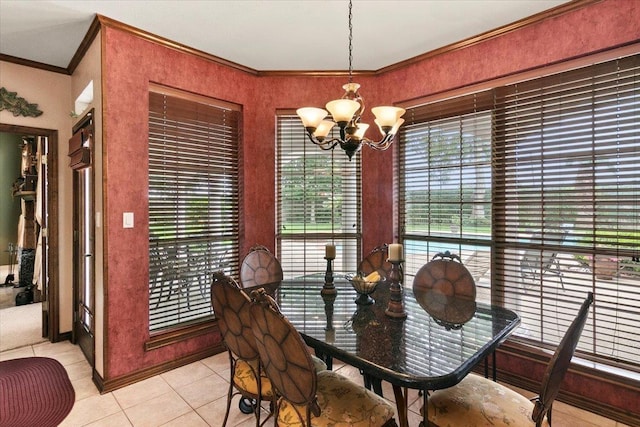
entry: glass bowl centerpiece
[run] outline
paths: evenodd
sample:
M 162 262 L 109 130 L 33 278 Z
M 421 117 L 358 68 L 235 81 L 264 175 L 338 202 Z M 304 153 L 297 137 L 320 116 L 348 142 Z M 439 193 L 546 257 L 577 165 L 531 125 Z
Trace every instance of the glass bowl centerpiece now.
M 347 277 L 354 289 L 359 294 L 355 301 L 358 305 L 369 305 L 374 302 L 373 298 L 370 296 L 375 290 L 381 278 L 380 274 L 376 271 L 375 271 L 365 277 L 360 272 L 356 275 L 348 275 Z

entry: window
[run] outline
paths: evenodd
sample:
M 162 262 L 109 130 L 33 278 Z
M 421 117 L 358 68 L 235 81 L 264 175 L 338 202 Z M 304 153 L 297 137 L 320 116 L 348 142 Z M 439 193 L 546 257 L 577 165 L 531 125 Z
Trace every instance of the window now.
M 640 372 L 639 338 L 636 332 L 640 328 L 640 132 L 640 57 L 636 55 L 559 74 L 496 88 L 484 94 L 477 94 L 409 109 L 407 116 L 414 117 L 402 134 L 404 149 L 401 161 L 401 187 L 403 238 L 414 260 L 407 255 L 407 262 L 422 263 L 414 241 L 462 252 L 464 262 L 466 246 L 486 237 L 491 251 L 491 300 L 514 310 L 522 317 L 522 325 L 516 332 L 516 339 L 540 347 L 556 347 L 587 291 L 594 291 L 596 302 L 578 348 L 580 357 L 603 364 Z M 460 135 L 449 139 L 445 145 L 455 153 L 458 140 L 471 151 L 483 154 L 490 136 L 491 182 L 484 165 L 480 174 L 463 171 L 474 161 L 465 160 L 463 147 L 460 156 L 430 154 L 442 152 L 442 129 L 459 122 Z M 465 231 L 465 219 L 475 208 L 466 204 L 466 193 L 479 195 L 478 189 L 491 190 L 491 196 L 480 209 L 491 213 L 489 230 L 478 224 Z M 454 208 L 457 199 L 450 192 L 455 186 L 455 173 L 460 177 L 461 232 L 457 233 L 444 229 L 445 218 Z M 483 122 L 481 136 L 465 130 L 479 125 L 468 125 L 480 117 Z M 444 164 L 455 172 L 444 174 L 438 169 Z M 416 153 L 415 145 L 422 147 L 423 157 Z M 485 165 L 486 155 L 477 157 Z
M 239 215 L 238 184 L 238 135 L 240 112 L 237 106 L 211 99 L 182 93 L 153 85 L 149 97 L 149 319 L 151 332 L 208 318 L 212 315 L 209 290 L 213 271 L 223 269 L 225 273 L 238 276 L 238 221 Z
M 497 270 L 495 290 L 504 304 L 518 312 L 523 320 L 517 334 L 525 341 L 540 345 L 556 344 L 566 329 L 581 299 L 591 290 L 595 292 L 595 309 L 578 348 L 583 355 L 603 362 L 640 368 L 640 339 L 635 332 L 640 328 L 640 133 L 640 57 L 635 56 L 501 88 L 496 91 L 496 190 L 494 195 L 495 223 L 495 246 Z
M 405 115 L 406 123 L 401 131 L 400 154 L 400 217 L 405 254 L 405 283 L 411 284 L 416 272 L 437 253 L 448 251 L 459 255 L 472 274 L 478 286 L 478 299 L 490 302 L 491 216 L 491 112 L 488 108 L 489 94 L 484 93 L 465 98 L 412 109 Z M 469 110 L 460 114 L 462 108 Z
M 360 156 L 356 154 L 350 162 L 343 150 L 324 151 L 309 142 L 299 118 L 294 115 L 280 114 L 277 118 L 277 240 L 279 257 L 286 278 L 296 277 L 313 272 L 322 272 L 326 271 L 325 244 L 330 243 L 336 244 L 336 259 L 333 265 L 334 271 L 343 271 L 355 272 L 361 253 L 360 197 L 361 192 L 360 165 Z

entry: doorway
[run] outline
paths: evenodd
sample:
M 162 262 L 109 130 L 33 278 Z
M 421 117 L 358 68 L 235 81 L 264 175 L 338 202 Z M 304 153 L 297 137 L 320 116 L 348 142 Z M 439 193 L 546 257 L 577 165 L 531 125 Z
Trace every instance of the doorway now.
M 20 188 L 11 188 L 13 194 L 29 200 L 29 214 L 34 214 L 33 228 L 33 237 L 35 237 L 35 249 L 27 256 L 33 256 L 32 263 L 33 268 L 29 275 L 25 274 L 23 278 L 33 284 L 34 299 L 41 303 L 41 310 L 39 310 L 40 336 L 53 342 L 62 339 L 59 332 L 58 271 L 58 220 L 57 211 L 58 199 L 57 158 L 58 132 L 54 130 L 11 125 L 0 123 L 0 134 L 14 140 L 25 138 L 33 142 L 37 154 L 34 171 L 29 171 L 41 178 L 37 191 L 20 192 Z M 28 321 L 33 321 L 34 314 L 32 300 L 27 300 L 31 310 L 13 310 L 11 316 L 20 325 Z M 17 267 L 19 253 L 11 254 L 9 248 L 0 248 L 5 255 L 13 255 L 16 283 L 20 285 Z M 2 283 L 6 283 L 7 277 L 2 276 Z M 28 183 L 28 190 L 32 190 L 32 183 Z M 18 186 L 25 183 L 19 181 Z M 18 229 L 16 223 L 16 235 Z
M 69 142 L 69 149 L 70 165 L 73 170 L 73 227 L 74 231 L 73 248 L 73 287 L 74 291 L 73 334 L 73 342 L 79 345 L 90 365 L 94 367 L 95 351 L 95 333 L 94 316 L 95 296 L 94 251 L 95 247 L 94 218 L 94 170 L 92 164 L 92 154 L 94 139 L 93 109 L 78 124 L 73 130 L 73 135 Z

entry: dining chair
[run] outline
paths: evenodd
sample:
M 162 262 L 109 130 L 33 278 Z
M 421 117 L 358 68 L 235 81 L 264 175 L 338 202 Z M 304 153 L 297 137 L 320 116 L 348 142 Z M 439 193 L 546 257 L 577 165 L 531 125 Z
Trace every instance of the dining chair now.
M 307 346 L 299 333 L 280 311 L 275 301 L 263 289 L 251 292 L 253 302 L 251 306 L 252 328 L 264 369 L 279 397 L 275 409 L 275 425 L 289 427 L 334 426 L 365 427 L 396 426 L 393 405 L 383 398 L 333 371 L 325 371 L 317 372 L 314 368 Z
M 225 416 L 222 425 L 224 427 L 228 419 L 233 396 L 240 395 L 239 407 L 243 413 L 248 414 L 253 412 L 256 418 L 256 426 L 260 426 L 261 410 L 261 404 L 263 400 L 270 402 L 270 417 L 272 414 L 276 399 L 270 380 L 265 375 L 261 368 L 259 355 L 251 327 L 250 298 L 238 285 L 236 281 L 220 272 L 214 272 L 211 288 L 211 300 L 222 338 L 227 348 L 230 362 L 230 377 Z
M 430 427 L 454 426 L 490 426 L 494 427 L 533 426 L 551 426 L 552 406 L 576 348 L 589 313 L 590 306 L 593 301 L 593 294 L 590 292 L 582 304 L 577 315 L 569 327 L 550 360 L 541 381 L 540 395 L 530 400 L 505 386 L 475 374 L 470 374 L 453 387 L 433 392 L 428 399 L 428 421 Z
M 359 263 L 357 271 L 365 277 L 375 271 L 379 273 L 383 281 L 388 278 L 391 271 L 392 265 L 388 260 L 388 244 L 384 243 L 370 251 L 364 259 Z M 402 269 L 401 271 L 401 278 L 402 276 Z
M 462 262 L 461 257 L 448 251 L 436 254 L 431 260 L 420 268 L 414 277 L 413 286 L 413 294 L 420 306 L 438 323 L 449 329 L 459 329 L 474 316 L 476 308 L 476 285 L 472 275 Z
M 260 245 L 253 246 L 243 259 L 240 271 L 240 283 L 243 288 L 252 288 L 260 286 L 277 285 L 283 280 L 283 271 L 280 262 L 270 250 L 264 246 Z

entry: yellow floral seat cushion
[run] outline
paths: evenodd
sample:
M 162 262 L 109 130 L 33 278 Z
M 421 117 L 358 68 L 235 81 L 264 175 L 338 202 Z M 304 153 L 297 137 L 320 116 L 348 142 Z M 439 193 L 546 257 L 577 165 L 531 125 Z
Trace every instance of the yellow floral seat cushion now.
M 236 361 L 236 367 L 233 381 L 235 386 L 240 390 L 244 391 L 257 396 L 257 383 L 254 372 L 257 372 L 258 366 L 258 360 L 246 361 L 241 359 Z M 262 370 L 261 373 L 261 381 L 262 395 L 263 399 L 270 399 L 273 394 L 271 382 Z M 316 373 L 327 369 L 326 364 L 320 359 L 312 355 L 312 359 Z
M 428 399 L 428 413 L 429 427 L 518 427 L 535 426 L 531 416 L 535 404 L 522 395 L 500 384 L 475 374 L 470 374 L 456 386 L 431 393 Z M 549 427 L 546 418 L 541 425 Z
M 256 396 L 258 395 L 258 387 L 255 375 L 258 369 L 259 360 L 246 361 L 241 359 L 236 361 L 236 366 L 233 381 L 237 389 L 238 389 Z M 272 386 L 270 380 L 261 372 L 261 387 L 262 391 L 261 395 L 263 399 L 270 399 L 273 395 Z
M 383 398 L 353 382 L 347 378 L 332 371 L 322 371 L 317 373 L 317 402 L 320 409 L 320 416 L 311 415 L 311 425 L 321 427 L 327 426 L 336 427 L 379 427 L 395 416 L 394 407 Z M 297 406 L 281 398 L 277 425 L 285 427 L 303 427 L 304 425 L 300 418 L 305 416 L 306 410 L 304 406 Z

